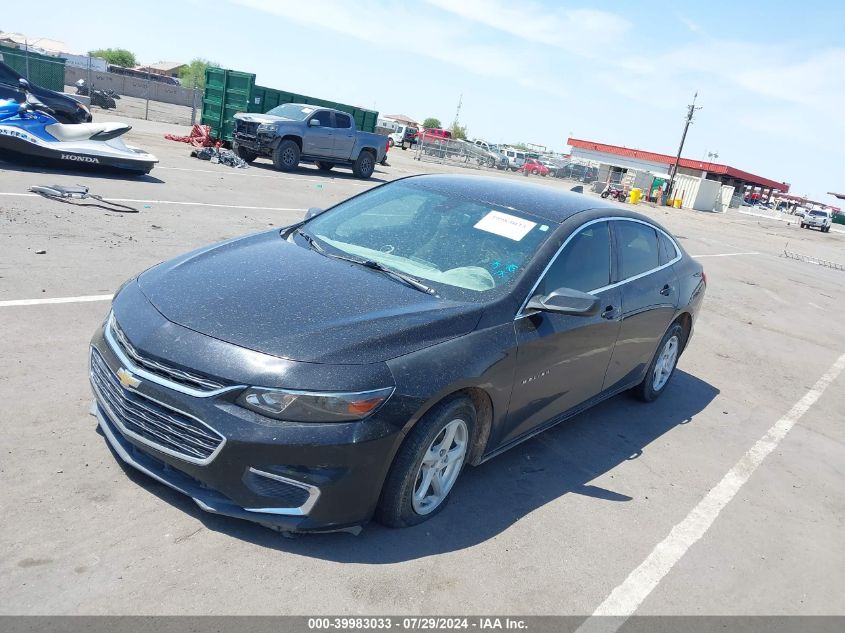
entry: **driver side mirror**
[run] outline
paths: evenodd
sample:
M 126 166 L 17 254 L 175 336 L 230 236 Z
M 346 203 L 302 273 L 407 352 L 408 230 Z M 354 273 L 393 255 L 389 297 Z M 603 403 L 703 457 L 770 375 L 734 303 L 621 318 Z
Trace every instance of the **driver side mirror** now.
M 312 218 L 324 212 L 324 209 L 316 207 L 313 207 L 308 209 L 305 215 L 304 219 L 307 220 Z
M 19 78 L 19 84 L 23 90 L 28 91 L 30 90 L 31 86 L 27 79 L 23 78 Z
M 308 126 L 311 127 L 317 127 L 321 126 L 321 124 L 319 120 L 315 118 L 313 118 L 308 121 Z
M 600 299 L 593 295 L 568 288 L 558 288 L 546 296 L 537 295 L 528 302 L 526 309 L 578 316 L 591 316 L 597 314 L 600 306 Z

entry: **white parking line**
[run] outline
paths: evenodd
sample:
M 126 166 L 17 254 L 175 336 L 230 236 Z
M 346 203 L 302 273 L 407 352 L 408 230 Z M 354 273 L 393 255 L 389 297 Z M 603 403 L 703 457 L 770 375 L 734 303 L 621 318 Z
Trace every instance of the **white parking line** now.
M 286 211 L 305 212 L 306 208 L 287 208 L 237 205 L 231 205 L 207 203 L 184 201 L 150 200 L 139 199 L 109 198 L 104 197 L 102 201 L 123 202 L 128 202 L 140 204 L 161 205 L 173 205 L 236 209 L 255 210 L 282 211 Z M 0 192 L 0 196 L 15 197 L 36 197 L 41 198 L 41 195 L 32 193 L 14 193 Z
M 158 165 L 156 169 L 202 173 L 209 173 L 219 175 L 229 175 L 262 178 L 270 178 L 278 180 L 312 182 L 320 183 L 333 182 L 347 182 L 350 184 L 360 186 L 370 186 L 368 183 L 357 181 L 350 178 L 337 178 L 333 177 L 319 178 L 314 178 L 295 176 L 288 177 L 275 174 L 246 173 L 240 170 L 234 170 L 224 171 L 162 166 Z
M 108 301 L 112 299 L 113 294 L 99 295 L 83 296 L 35 299 L 12 300 L 0 301 L 0 308 L 4 307 L 23 306 L 50 304 L 76 303 L 85 302 Z
M 692 510 L 682 521 L 674 526 L 667 537 L 655 547 L 646 559 L 619 585 L 608 596 L 575 633 L 599 632 L 610 633 L 617 631 L 628 617 L 632 615 L 660 582 L 686 553 L 707 531 L 725 507 L 734 497 L 768 455 L 777 448 L 779 444 L 798 421 L 821 396 L 829 385 L 837 378 L 845 367 L 845 354 L 842 354 L 806 394 L 754 444 L 722 479 Z
M 691 257 L 696 258 L 717 257 L 744 256 L 759 255 L 762 253 L 756 252 L 738 252 L 736 253 L 729 253 L 711 254 L 691 255 Z

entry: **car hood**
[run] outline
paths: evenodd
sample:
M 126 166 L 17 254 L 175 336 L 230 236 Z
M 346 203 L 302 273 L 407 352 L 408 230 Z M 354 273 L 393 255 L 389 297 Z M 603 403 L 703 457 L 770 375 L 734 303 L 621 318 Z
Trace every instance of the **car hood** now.
M 297 361 L 338 364 L 365 364 L 388 360 L 473 331 L 483 311 L 478 304 L 449 301 L 421 293 L 386 276 L 353 263 L 333 259 L 282 238 L 277 229 L 204 248 L 152 268 L 137 278 L 141 291 L 165 318 L 184 327 L 249 349 Z
M 233 117 L 236 119 L 251 122 L 257 122 L 261 123 L 270 122 L 289 122 L 293 120 L 287 118 L 274 115 L 255 113 L 238 113 Z

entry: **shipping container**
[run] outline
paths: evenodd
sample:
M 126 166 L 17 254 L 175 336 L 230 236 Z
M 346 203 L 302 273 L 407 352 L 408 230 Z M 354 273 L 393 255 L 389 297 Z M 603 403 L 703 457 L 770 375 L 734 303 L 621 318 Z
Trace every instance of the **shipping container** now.
M 239 112 L 265 113 L 282 103 L 299 103 L 335 109 L 349 113 L 353 118 L 359 131 L 373 132 L 378 118 L 378 112 L 318 98 L 255 85 L 255 75 L 221 68 L 208 68 L 206 72 L 206 86 L 203 100 L 202 123 L 211 126 L 212 137 L 231 142 L 234 125 L 233 116 Z

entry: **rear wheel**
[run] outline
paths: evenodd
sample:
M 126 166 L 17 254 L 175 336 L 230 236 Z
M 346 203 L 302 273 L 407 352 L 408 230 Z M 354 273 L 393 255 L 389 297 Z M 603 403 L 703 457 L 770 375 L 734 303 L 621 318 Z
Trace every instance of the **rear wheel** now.
M 367 179 L 371 176 L 375 168 L 375 157 L 372 152 L 364 150 L 360 152 L 358 157 L 353 164 L 353 173 L 357 178 Z
M 319 170 L 326 172 L 330 171 L 333 169 L 334 165 L 335 164 L 323 162 L 317 162 L 315 163 Z
M 643 381 L 631 390 L 632 395 L 645 402 L 652 402 L 660 396 L 674 373 L 685 339 L 684 328 L 678 323 L 674 323 L 663 336 Z
M 248 149 L 241 146 L 235 141 L 232 146 L 233 151 L 236 155 L 247 163 L 252 163 L 257 157 L 256 153 Z
M 295 141 L 287 139 L 280 142 L 274 150 L 272 156 L 274 166 L 277 170 L 284 171 L 291 171 L 297 167 L 300 161 L 300 149 Z
M 378 521 L 389 527 L 405 527 L 422 523 L 442 510 L 467 458 L 475 427 L 476 413 L 472 404 L 466 397 L 454 397 L 434 406 L 414 427 L 399 450 L 384 485 L 375 516 Z

